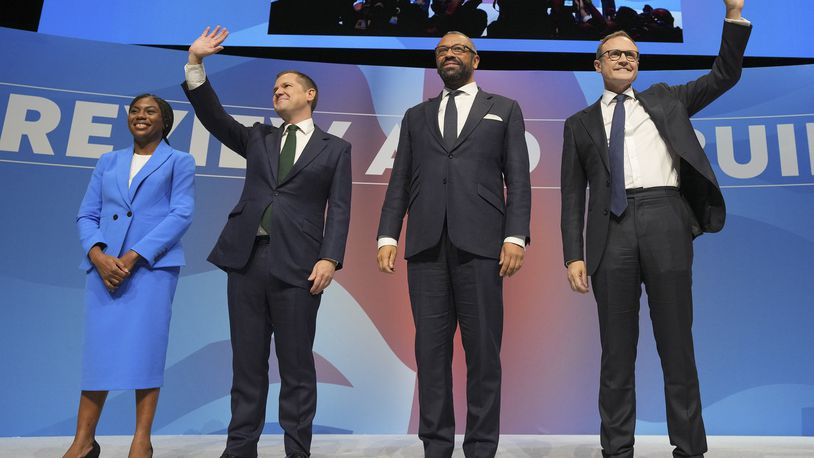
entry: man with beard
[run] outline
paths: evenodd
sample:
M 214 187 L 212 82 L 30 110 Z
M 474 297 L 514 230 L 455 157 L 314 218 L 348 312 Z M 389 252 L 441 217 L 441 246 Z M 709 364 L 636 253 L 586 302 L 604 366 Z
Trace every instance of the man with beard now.
M 720 49 L 710 73 L 683 85 L 656 84 L 641 92 L 631 89 L 639 71 L 639 51 L 634 41 L 624 32 L 615 32 L 601 40 L 593 66 L 603 79 L 605 92 L 593 105 L 569 117 L 565 122 L 561 176 L 562 210 L 561 227 L 567 278 L 573 292 L 587 293 L 589 275 L 597 304 L 602 352 L 599 389 L 600 437 L 604 457 L 633 457 L 634 433 L 636 422 L 635 371 L 642 283 L 646 288 L 653 331 L 663 371 L 669 436 L 674 457 L 701 457 L 707 449 L 692 336 L 692 280 L 693 238 L 705 232 L 720 232 L 725 222 L 725 204 L 713 170 L 689 119 L 737 83 L 740 77 L 744 53 L 752 25 L 741 17 L 744 0 L 724 0 L 726 13 Z M 585 235 L 586 187 L 590 187 Z
M 419 436 L 424 443 L 425 457 L 450 457 L 453 453 L 455 426 L 452 392 L 453 337 L 459 323 L 467 363 L 467 422 L 463 447 L 466 457 L 495 457 L 499 433 L 501 371 L 500 356 L 503 317 L 502 280 L 520 270 L 524 257 L 524 246 L 529 242 L 530 192 L 529 162 L 522 113 L 516 101 L 478 89 L 473 74 L 480 59 L 471 40 L 459 32 L 449 32 L 441 40 L 435 50 L 437 69 L 445 85 L 441 95 L 409 109 L 403 117 L 398 148 L 380 219 L 377 260 L 379 271 L 392 274 L 395 268 L 396 246 L 406 211 L 410 212 L 405 253 L 409 288 L 415 326 L 420 417 Z

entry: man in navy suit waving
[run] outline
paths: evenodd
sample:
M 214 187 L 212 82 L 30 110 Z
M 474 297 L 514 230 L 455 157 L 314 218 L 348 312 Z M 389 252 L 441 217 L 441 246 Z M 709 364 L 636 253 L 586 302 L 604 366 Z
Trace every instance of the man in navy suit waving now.
M 668 430 L 675 457 L 701 457 L 707 448 L 692 336 L 692 239 L 704 232 L 719 232 L 725 223 L 724 199 L 708 159 L 695 134 L 690 118 L 737 83 L 752 24 L 741 17 L 744 0 L 724 0 L 726 13 L 720 50 L 710 73 L 688 83 L 672 86 L 660 83 L 640 92 L 631 88 L 639 69 L 639 50 L 631 38 L 623 32 L 612 33 L 600 42 L 593 67 L 602 75 L 605 88 L 602 98 L 592 105 L 568 118 L 565 123 L 561 174 L 563 250 L 569 284 L 574 292 L 587 293 L 589 275 L 597 303 L 602 350 L 599 401 L 603 457 L 632 457 L 636 418 L 635 365 L 642 284 L 646 286 L 653 329 L 664 375 Z M 585 235 L 586 188 L 590 187 Z
M 397 153 L 380 218 L 377 261 L 380 272 L 394 272 L 397 242 L 405 214 L 409 212 L 405 252 L 408 263 L 408 281 L 415 325 L 420 415 L 419 432 L 427 457 L 451 457 L 454 444 L 455 422 L 452 401 L 452 343 L 459 323 L 467 362 L 467 421 L 463 449 L 467 457 L 493 457 L 498 449 L 501 375 L 500 354 L 503 322 L 503 278 L 517 272 L 522 267 L 525 246 L 529 241 L 531 195 L 528 154 L 522 113 L 516 101 L 478 89 L 473 76 L 480 60 L 472 40 L 459 32 L 450 32 L 442 38 L 435 50 L 437 68 L 445 87 L 440 95 L 408 110 L 403 117 Z
M 207 29 L 190 47 L 184 90 L 201 122 L 219 140 L 247 160 L 245 187 L 208 259 L 227 272 L 230 326 L 233 355 L 232 415 L 224 457 L 257 457 L 257 443 L 265 425 L 270 340 L 273 334 L 280 375 L 279 423 L 284 431 L 285 449 L 288 457 L 309 457 L 316 403 L 316 377 L 312 350 L 317 312 L 322 292 L 342 265 L 349 225 L 351 196 L 351 144 L 324 132 L 313 123 L 312 114 L 318 99 L 318 89 L 313 80 L 301 72 L 285 71 L 276 76 L 273 99 L 274 109 L 285 123 L 280 127 L 257 123 L 250 127 L 243 126 L 225 112 L 204 72 L 202 59 L 219 51 L 229 32 L 217 27 L 211 32 Z

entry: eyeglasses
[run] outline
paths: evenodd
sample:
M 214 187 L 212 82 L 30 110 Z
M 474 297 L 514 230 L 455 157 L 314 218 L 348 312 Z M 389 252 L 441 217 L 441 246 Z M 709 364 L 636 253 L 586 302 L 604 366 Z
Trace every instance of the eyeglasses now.
M 612 49 L 606 51 L 599 55 L 600 59 L 604 54 L 608 54 L 608 59 L 612 61 L 616 61 L 620 60 L 621 56 L 625 55 L 626 60 L 629 62 L 638 62 L 640 54 L 638 51 L 630 50 L 626 50 Z
M 477 52 L 471 48 L 465 45 L 458 44 L 451 46 L 439 46 L 435 49 L 435 53 L 436 57 L 445 56 L 450 50 L 454 55 L 459 56 L 470 52 L 477 55 Z

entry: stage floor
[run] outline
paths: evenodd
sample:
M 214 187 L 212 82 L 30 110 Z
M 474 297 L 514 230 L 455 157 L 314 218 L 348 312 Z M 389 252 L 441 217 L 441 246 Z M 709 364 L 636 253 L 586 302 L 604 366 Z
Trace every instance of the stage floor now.
M 311 455 L 316 458 L 340 457 L 377 458 L 393 457 L 406 458 L 422 458 L 422 446 L 415 435 L 315 435 Z M 712 458 L 814 458 L 814 437 L 751 437 L 715 436 L 708 439 L 710 451 L 704 456 Z M 597 436 L 503 435 L 497 456 L 508 458 L 601 458 Z M 225 436 L 206 435 L 202 436 L 154 436 L 155 458 L 217 458 L 222 453 L 225 442 Z M 39 437 L 35 438 L 0 438 L 0 458 L 59 458 L 70 443 L 71 437 Z M 636 458 L 669 458 L 671 449 L 667 436 L 636 436 Z M 103 457 L 127 457 L 130 438 L 123 436 L 99 436 Z M 281 436 L 262 436 L 259 449 L 260 457 L 284 457 Z M 463 437 L 458 437 L 454 458 L 463 457 L 460 445 Z

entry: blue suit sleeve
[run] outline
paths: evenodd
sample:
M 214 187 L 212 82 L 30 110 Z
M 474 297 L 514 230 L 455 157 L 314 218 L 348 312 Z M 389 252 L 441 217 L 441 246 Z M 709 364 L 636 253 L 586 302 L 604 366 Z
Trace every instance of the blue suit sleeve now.
M 401 124 L 399 140 L 396 155 L 381 212 L 380 221 L 376 237 L 388 237 L 398 240 L 401 232 L 404 217 L 408 208 L 410 192 L 410 185 L 412 178 L 412 156 L 409 120 L 412 109 L 405 114 Z
M 188 89 L 186 82 L 182 83 L 182 88 L 193 107 L 196 116 L 208 131 L 214 135 L 220 142 L 241 156 L 246 157 L 250 129 L 237 121 L 225 111 L 208 78 L 202 85 L 192 90 Z
M 347 143 L 341 154 L 333 175 L 329 197 L 324 236 L 319 255 L 320 259 L 330 259 L 337 262 L 336 269 L 338 270 L 342 268 L 345 249 L 349 228 L 352 186 L 351 145 Z
M 669 90 L 686 106 L 688 115 L 693 116 L 723 94 L 737 83 L 741 77 L 743 58 L 750 34 L 752 29 L 751 25 L 742 25 L 725 21 L 722 36 L 719 52 L 709 73 L 695 80 L 682 85 L 670 86 Z
M 561 230 L 564 260 L 566 264 L 571 261 L 584 260 L 584 239 L 583 234 L 585 215 L 586 192 L 588 181 L 585 171 L 580 159 L 574 134 L 571 124 L 571 120 L 567 120 L 564 124 L 561 170 Z
M 87 255 L 93 246 L 99 244 L 103 245 L 103 249 L 107 244 L 103 236 L 100 225 L 102 206 L 102 184 L 103 174 L 110 156 L 104 154 L 97 162 L 79 209 L 76 221 L 80 240 L 84 254 Z
M 530 223 L 531 201 L 530 169 L 527 143 L 525 139 L 525 129 L 522 112 L 516 100 L 512 106 L 508 122 L 508 127 L 506 131 L 505 142 L 504 178 L 507 190 L 506 205 L 506 221 L 504 237 L 513 237 L 520 236 L 525 238 L 526 245 L 530 243 Z

